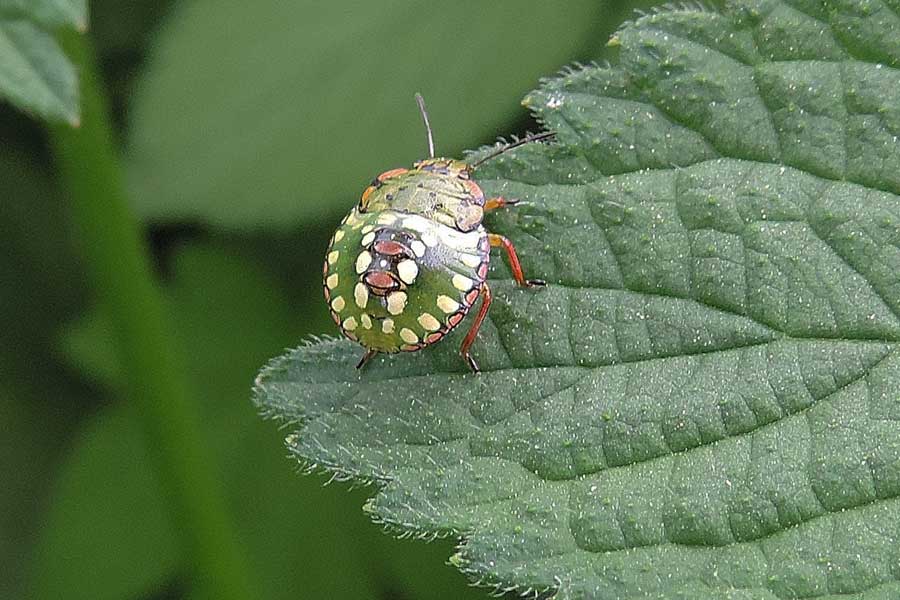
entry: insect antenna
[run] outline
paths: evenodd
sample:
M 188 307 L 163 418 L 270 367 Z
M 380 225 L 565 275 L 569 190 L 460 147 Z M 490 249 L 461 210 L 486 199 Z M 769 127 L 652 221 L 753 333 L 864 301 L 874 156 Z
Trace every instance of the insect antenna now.
M 554 132 L 545 132 L 538 134 L 528 134 L 525 138 L 504 145 L 469 166 L 470 170 L 473 170 L 483 163 L 496 157 L 508 151 L 523 145 L 552 138 L 557 134 Z
M 415 93 L 415 99 L 418 105 L 421 115 L 423 119 L 427 134 L 429 153 L 429 158 L 434 158 L 435 155 L 434 150 L 434 144 L 432 130 L 430 124 L 423 97 L 420 93 Z

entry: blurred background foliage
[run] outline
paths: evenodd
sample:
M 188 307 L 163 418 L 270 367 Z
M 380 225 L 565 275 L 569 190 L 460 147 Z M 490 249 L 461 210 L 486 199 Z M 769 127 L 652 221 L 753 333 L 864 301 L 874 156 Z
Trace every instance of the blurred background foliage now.
M 369 522 L 360 507 L 370 492 L 296 474 L 275 424 L 259 420 L 248 398 L 253 376 L 266 360 L 312 333 L 335 333 L 320 296 L 321 253 L 334 226 L 374 174 L 421 158 L 427 148 L 412 94 L 421 90 L 428 103 L 439 153 L 454 156 L 503 136 L 537 128 L 517 102 L 538 80 L 575 61 L 604 60 L 608 36 L 623 21 L 652 2 L 575 0 L 562 4 L 539 0 L 461 1 L 424 6 L 410 0 L 371 3 L 258 0 L 94 0 L 88 34 L 98 53 L 133 207 L 142 222 L 189 377 L 253 579 L 263 598 L 486 598 L 446 563 L 454 541 L 417 542 L 394 539 Z M 41 124 L 0 103 L 0 421 L 5 425 L 0 447 L 0 598 L 155 600 L 195 597 L 192 580 L 131 405 L 125 396 L 107 316 L 85 281 L 83 254 Z

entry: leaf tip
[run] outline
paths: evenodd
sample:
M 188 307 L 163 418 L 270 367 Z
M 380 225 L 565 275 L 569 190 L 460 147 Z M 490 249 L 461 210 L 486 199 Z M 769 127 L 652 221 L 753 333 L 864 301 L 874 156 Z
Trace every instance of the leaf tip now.
M 450 556 L 447 563 L 459 569 L 463 569 L 468 562 L 463 556 L 462 552 L 456 552 Z
M 376 510 L 374 496 L 365 501 L 362 507 L 363 512 L 370 515 L 374 514 Z

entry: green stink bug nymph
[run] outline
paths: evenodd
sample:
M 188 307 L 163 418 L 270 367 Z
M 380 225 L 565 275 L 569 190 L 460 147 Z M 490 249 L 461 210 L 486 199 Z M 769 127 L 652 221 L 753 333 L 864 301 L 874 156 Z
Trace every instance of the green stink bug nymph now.
M 473 371 L 480 370 L 469 352 L 491 303 L 491 292 L 486 280 L 491 247 L 504 247 L 517 284 L 527 287 L 544 285 L 543 281 L 525 279 L 513 244 L 505 237 L 487 232 L 482 225 L 483 213 L 516 203 L 500 197 L 487 199 L 471 176 L 478 165 L 519 145 L 552 137 L 550 132 L 527 137 L 502 147 L 471 165 L 459 160 L 434 157 L 433 137 L 422 97 L 415 95 L 428 135 L 429 158 L 416 162 L 411 169 L 401 168 L 389 170 L 376 177 L 335 232 L 329 244 L 323 268 L 324 292 L 333 319 L 346 337 L 361 344 L 366 350 L 357 367 L 361 367 L 376 354 L 419 350 L 440 340 L 457 326 L 481 297 L 483 301 L 459 350 Z

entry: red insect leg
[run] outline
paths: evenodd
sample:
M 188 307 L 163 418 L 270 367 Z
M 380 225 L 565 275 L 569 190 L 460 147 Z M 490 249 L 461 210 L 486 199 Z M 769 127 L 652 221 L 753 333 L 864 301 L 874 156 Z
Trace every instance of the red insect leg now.
M 469 331 L 466 335 L 460 347 L 460 353 L 474 372 L 479 372 L 480 370 L 477 364 L 471 356 L 469 351 L 488 312 L 492 299 L 491 291 L 486 281 L 481 286 L 482 304 Z
M 518 284 L 525 287 L 540 286 L 546 285 L 546 282 L 540 279 L 526 280 L 523 273 L 515 248 L 510 240 L 503 236 L 496 234 L 488 234 L 490 245 L 493 247 L 503 247 L 506 252 L 514 278 Z

